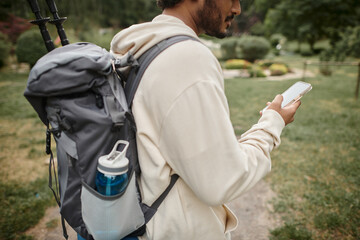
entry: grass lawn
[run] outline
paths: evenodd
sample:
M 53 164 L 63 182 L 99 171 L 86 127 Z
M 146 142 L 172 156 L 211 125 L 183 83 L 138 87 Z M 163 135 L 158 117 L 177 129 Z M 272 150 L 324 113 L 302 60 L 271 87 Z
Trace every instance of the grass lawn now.
M 281 147 L 272 153 L 273 169 L 266 180 L 271 183 L 278 196 L 273 202 L 275 211 L 283 216 L 284 225 L 272 232 L 272 240 L 333 239 L 360 239 L 360 193 L 359 189 L 360 177 L 360 100 L 354 100 L 357 73 L 357 69 L 353 67 L 335 68 L 332 77 L 317 76 L 305 80 L 313 84 L 313 89 L 302 101 L 302 105 L 296 116 L 296 121 L 283 130 Z M 47 158 L 44 152 L 45 128 L 23 96 L 28 74 L 0 72 L 0 165 L 0 239 L 32 239 L 22 233 L 35 224 L 43 216 L 45 208 L 55 203 L 47 185 L 47 166 L 45 162 Z M 237 135 L 241 134 L 251 127 L 259 118 L 259 110 L 278 93 L 282 92 L 297 80 L 279 81 L 269 81 L 258 79 L 234 79 L 224 81 L 229 102 L 233 124 Z M 291 66 L 301 68 L 303 59 L 288 56 L 280 58 Z M 312 71 L 317 74 L 317 67 L 307 67 Z
M 305 80 L 313 85 L 312 91 L 302 99 L 302 104 L 296 115 L 295 121 L 284 129 L 282 136 L 282 145 L 272 153 L 272 173 L 265 179 L 273 185 L 273 188 L 279 197 L 273 201 L 275 211 L 283 216 L 284 226 L 273 231 L 271 239 L 275 240 L 330 239 L 360 239 L 360 136 L 360 99 L 356 102 L 354 98 L 357 74 L 357 67 L 335 67 L 331 77 L 324 77 L 320 75 Z M 259 117 L 259 111 L 277 94 L 282 92 L 298 80 L 276 81 L 271 81 L 252 79 L 233 79 L 225 81 L 226 91 L 230 107 L 232 121 L 237 135 L 243 134 Z M 287 56 L 284 60 L 293 67 L 302 67 L 302 61 Z M 318 72 L 317 67 L 310 67 L 311 71 Z
M 45 150 L 45 129 L 38 119 L 36 114 L 27 102 L 23 96 L 27 78 L 27 74 L 17 74 L 0 72 L 0 166 L 0 239 L 6 239 L 27 240 L 32 238 L 23 234 L 26 229 L 36 224 L 43 215 L 46 208 L 54 203 L 52 195 L 47 186 L 47 170 Z

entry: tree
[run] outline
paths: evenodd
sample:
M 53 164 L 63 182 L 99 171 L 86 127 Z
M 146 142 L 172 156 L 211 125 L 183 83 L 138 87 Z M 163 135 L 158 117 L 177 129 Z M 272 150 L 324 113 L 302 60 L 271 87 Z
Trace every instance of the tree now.
M 84 24 L 94 24 L 103 27 L 126 27 L 136 23 L 150 20 L 155 16 L 161 12 L 156 6 L 156 0 L 75 0 L 55 0 L 59 13 L 60 17 L 68 17 L 68 22 L 77 29 L 81 29 Z M 0 22 L 5 14 L 11 13 L 16 16 L 28 19 L 34 19 L 34 16 L 26 0 L 0 0 Z M 52 17 L 52 15 L 49 11 L 45 0 L 38 0 L 42 17 Z
M 289 39 L 294 39 L 308 42 L 312 50 L 314 50 L 314 45 L 316 41 L 325 37 L 330 39 L 332 44 L 333 45 L 341 39 L 340 34 L 348 27 L 360 24 L 360 1 L 348 0 L 281 0 L 281 2 L 267 12 L 265 20 L 265 26 L 273 33 L 281 33 Z M 260 2 L 264 0 L 256 0 Z

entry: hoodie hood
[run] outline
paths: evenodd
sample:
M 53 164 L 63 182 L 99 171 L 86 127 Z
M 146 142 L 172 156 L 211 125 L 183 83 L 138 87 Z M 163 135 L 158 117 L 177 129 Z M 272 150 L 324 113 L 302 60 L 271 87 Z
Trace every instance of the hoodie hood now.
M 152 22 L 143 23 L 134 25 L 121 31 L 115 35 L 111 42 L 110 52 L 116 57 L 120 58 L 130 51 L 132 55 L 136 58 L 140 57 L 144 52 L 159 42 L 167 38 L 177 35 L 186 35 L 198 38 L 195 32 L 182 21 L 175 17 L 167 15 L 160 15 L 155 17 Z

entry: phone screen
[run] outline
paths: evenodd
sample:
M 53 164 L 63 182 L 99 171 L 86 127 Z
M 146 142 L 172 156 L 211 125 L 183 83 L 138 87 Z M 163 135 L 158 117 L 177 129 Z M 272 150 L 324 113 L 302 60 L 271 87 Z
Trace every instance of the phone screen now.
M 282 108 L 297 101 L 308 92 L 312 89 L 312 88 L 311 84 L 300 81 L 298 81 L 289 88 L 283 93 L 282 92 L 283 100 L 281 107 L 283 107 Z M 262 111 L 262 112 L 268 108 L 269 107 L 265 107 Z
M 283 98 L 282 107 L 284 107 L 300 99 L 301 97 L 312 89 L 311 85 L 308 83 L 303 82 L 299 81 L 300 82 L 297 82 L 288 89 L 282 94 Z

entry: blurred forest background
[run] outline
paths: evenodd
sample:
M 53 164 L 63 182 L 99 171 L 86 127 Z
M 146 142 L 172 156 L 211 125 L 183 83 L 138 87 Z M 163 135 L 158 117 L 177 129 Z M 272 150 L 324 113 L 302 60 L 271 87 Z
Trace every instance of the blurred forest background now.
M 252 35 L 265 38 L 276 47 L 278 43 L 293 42 L 297 43 L 296 51 L 304 55 L 310 55 L 322 53 L 321 60 L 344 60 L 346 56 L 360 56 L 360 0 L 319 0 L 315 1 L 309 0 L 296 1 L 288 0 L 241 0 L 242 14 L 235 19 L 236 23 L 232 25 L 230 36 Z M 64 24 L 70 42 L 83 41 L 94 42 L 109 49 L 109 43 L 114 33 L 135 23 L 149 21 L 162 11 L 156 5 L 156 0 L 79 0 L 75 1 L 69 0 L 58 0 L 57 4 L 60 17 L 69 17 Z M 11 45 L 13 51 L 20 35 L 31 27 L 28 21 L 35 18 L 25 0 L 1 0 L 0 5 L 0 46 L 2 52 L 0 61 L 4 62 L 9 53 L 6 49 Z M 45 1 L 38 1 L 43 17 L 52 17 L 49 11 Z M 56 31 L 48 25 L 51 35 L 56 42 Z M 325 44 L 315 45 L 322 40 Z M 232 56 L 223 56 L 224 59 Z M 302 48 L 303 43 L 306 47 Z

